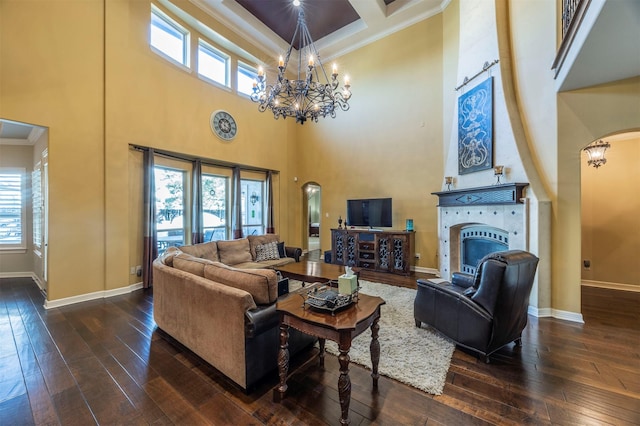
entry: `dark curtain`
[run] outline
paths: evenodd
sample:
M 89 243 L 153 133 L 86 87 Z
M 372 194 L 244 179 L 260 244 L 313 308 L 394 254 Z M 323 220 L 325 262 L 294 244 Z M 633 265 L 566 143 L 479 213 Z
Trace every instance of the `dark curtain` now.
M 275 234 L 274 218 L 273 195 L 273 175 L 272 171 L 268 171 L 267 174 L 266 184 L 267 202 L 267 224 L 266 233 L 271 234 Z
M 192 204 L 191 208 L 192 212 L 192 233 L 191 231 L 192 244 L 196 244 L 204 242 L 204 232 L 202 198 L 203 200 L 202 191 L 202 164 L 200 158 L 193 161 L 192 180 Z
M 236 166 L 233 168 L 232 181 L 232 198 L 233 202 L 232 211 L 232 225 L 233 239 L 243 238 L 241 208 L 242 210 L 242 192 L 241 183 L 240 168 Z
M 153 282 L 152 265 L 153 261 L 157 256 L 156 225 L 155 193 L 154 150 L 150 148 L 144 152 L 143 168 L 144 170 L 144 214 L 143 225 L 144 229 L 143 248 L 143 287 L 147 288 L 151 287 Z

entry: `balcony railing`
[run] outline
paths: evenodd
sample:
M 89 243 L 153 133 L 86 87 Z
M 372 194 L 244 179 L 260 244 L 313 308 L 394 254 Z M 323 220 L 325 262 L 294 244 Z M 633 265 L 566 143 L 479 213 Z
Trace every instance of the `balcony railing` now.
M 555 71 L 555 77 L 557 77 L 573 41 L 574 37 L 589 6 L 590 0 L 563 0 L 562 19 L 562 41 L 552 67 Z

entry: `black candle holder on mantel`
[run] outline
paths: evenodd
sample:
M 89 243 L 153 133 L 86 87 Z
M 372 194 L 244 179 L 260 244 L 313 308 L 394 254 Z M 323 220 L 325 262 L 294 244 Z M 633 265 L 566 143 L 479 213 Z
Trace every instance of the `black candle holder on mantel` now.
M 338 229 L 342 229 L 342 224 L 343 220 L 342 220 L 341 216 L 339 216 L 338 223 L 339 224 Z M 346 227 L 346 222 L 345 224 L 345 229 Z

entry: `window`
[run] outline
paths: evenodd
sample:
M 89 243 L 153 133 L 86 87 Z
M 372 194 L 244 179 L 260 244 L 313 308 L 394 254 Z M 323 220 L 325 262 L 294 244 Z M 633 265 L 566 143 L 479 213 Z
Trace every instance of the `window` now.
M 204 41 L 200 39 L 198 49 L 198 74 L 210 80 L 225 86 L 229 85 L 228 80 L 229 56 L 216 49 Z
M 204 239 L 205 242 L 217 240 L 224 240 L 228 239 L 229 232 L 228 225 L 230 221 L 227 214 L 228 210 L 228 183 L 229 179 L 227 177 L 202 174 L 202 200 Z
M 245 236 L 254 235 L 260 235 L 265 233 L 264 213 L 264 182 L 255 180 L 241 179 L 242 197 L 242 223 L 243 233 Z
M 0 168 L 0 249 L 26 249 L 25 234 L 23 225 L 24 221 L 23 191 L 24 187 L 23 179 L 25 175 L 25 169 L 9 168 Z
M 152 5 L 151 15 L 150 36 L 150 43 L 153 48 L 165 55 L 169 58 L 189 68 L 189 32 L 158 9 Z
M 241 62 L 238 62 L 237 81 L 237 89 L 238 93 L 242 93 L 250 96 L 253 92 L 253 86 L 254 82 L 257 78 L 257 69 Z
M 158 255 L 162 254 L 169 246 L 180 246 L 185 245 L 185 228 L 190 221 L 185 210 L 185 185 L 186 173 L 185 171 L 166 168 L 158 166 L 154 168 L 156 192 L 155 196 L 156 208 L 156 237 L 158 248 Z
M 32 189 L 32 200 L 33 222 L 33 229 L 32 234 L 33 244 L 36 249 L 40 249 L 42 245 L 42 225 L 43 203 L 41 177 L 41 164 L 39 161 L 33 170 L 31 183 Z

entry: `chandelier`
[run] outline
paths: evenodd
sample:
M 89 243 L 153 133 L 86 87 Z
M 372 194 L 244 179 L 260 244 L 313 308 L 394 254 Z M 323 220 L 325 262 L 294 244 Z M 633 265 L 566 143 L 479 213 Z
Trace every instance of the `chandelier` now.
M 610 146 L 610 143 L 601 140 L 592 143 L 583 149 L 587 153 L 588 157 L 588 164 L 598 168 L 606 163 L 605 152 Z
M 319 117 L 329 116 L 335 119 L 338 108 L 346 112 L 349 108 L 348 100 L 351 96 L 349 80 L 345 75 L 342 91 L 338 89 L 339 84 L 337 66 L 333 64 L 331 78 L 328 77 L 307 27 L 302 8 L 300 8 L 296 28 L 290 45 L 284 58 L 280 56 L 278 63 L 278 70 L 277 81 L 272 84 L 266 84 L 266 77 L 263 68 L 259 68 L 257 78 L 253 85 L 252 101 L 259 103 L 258 110 L 262 112 L 271 109 L 275 118 L 295 117 L 297 123 L 304 124 L 307 119 L 317 122 Z M 293 80 L 288 79 L 286 75 L 287 68 L 296 39 L 299 40 L 297 71 L 297 78 Z

